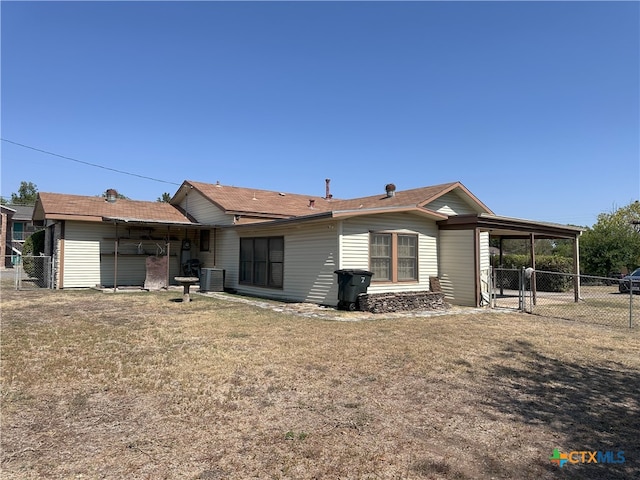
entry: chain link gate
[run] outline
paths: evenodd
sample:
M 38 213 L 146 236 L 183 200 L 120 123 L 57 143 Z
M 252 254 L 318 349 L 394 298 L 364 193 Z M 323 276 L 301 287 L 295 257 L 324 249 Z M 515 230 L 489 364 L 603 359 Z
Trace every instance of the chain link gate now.
M 613 278 L 571 274 L 528 269 L 493 268 L 492 273 L 491 299 L 493 308 L 509 308 L 536 315 L 595 324 L 631 328 L 637 328 L 640 324 L 640 288 L 633 287 L 627 291 L 620 287 L 620 280 Z M 579 295 L 576 302 L 575 285 L 579 285 Z
M 14 264 L 14 285 L 17 290 L 31 290 L 45 288 L 50 289 L 54 287 L 54 258 L 51 256 L 20 256 Z

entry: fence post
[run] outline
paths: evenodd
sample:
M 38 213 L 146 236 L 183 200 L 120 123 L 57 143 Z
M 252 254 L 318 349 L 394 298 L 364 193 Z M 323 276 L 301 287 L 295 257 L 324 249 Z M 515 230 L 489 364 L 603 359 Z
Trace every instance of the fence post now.
M 630 294 L 629 301 L 629 328 L 632 328 L 633 312 L 633 277 L 630 276 L 629 279 L 630 280 L 629 285 L 629 296 Z
M 524 277 L 525 279 L 524 272 L 524 267 L 521 267 L 519 274 L 519 310 L 523 312 L 525 311 L 526 305 L 525 307 L 524 296 L 525 292 Z

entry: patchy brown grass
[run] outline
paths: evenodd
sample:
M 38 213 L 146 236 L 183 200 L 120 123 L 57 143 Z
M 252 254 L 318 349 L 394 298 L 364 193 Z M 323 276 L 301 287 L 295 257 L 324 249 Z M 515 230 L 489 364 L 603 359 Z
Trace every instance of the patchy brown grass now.
M 188 305 L 171 301 L 179 293 L 107 294 L 92 291 L 24 292 L 2 291 L 2 478 L 11 478 L 362 479 L 632 478 L 639 473 L 640 389 L 640 336 L 637 331 L 625 331 L 517 314 L 477 314 L 398 318 L 356 322 L 336 322 L 293 315 L 245 304 L 198 296 Z M 625 450 L 626 464 L 568 465 L 560 470 L 547 460 L 555 447 L 566 453 L 572 450 Z

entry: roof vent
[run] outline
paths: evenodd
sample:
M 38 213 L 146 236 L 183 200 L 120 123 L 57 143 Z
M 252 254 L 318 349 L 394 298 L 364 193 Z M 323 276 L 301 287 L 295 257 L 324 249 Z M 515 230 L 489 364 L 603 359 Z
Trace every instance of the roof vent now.
M 117 199 L 118 194 L 116 190 L 114 189 L 109 189 L 107 190 L 106 191 L 106 201 L 110 203 L 115 203 Z
M 315 206 L 315 199 L 309 199 L 309 208 L 313 209 Z
M 393 197 L 395 196 L 396 186 L 392 183 L 385 185 L 385 188 L 387 196 L 388 197 Z

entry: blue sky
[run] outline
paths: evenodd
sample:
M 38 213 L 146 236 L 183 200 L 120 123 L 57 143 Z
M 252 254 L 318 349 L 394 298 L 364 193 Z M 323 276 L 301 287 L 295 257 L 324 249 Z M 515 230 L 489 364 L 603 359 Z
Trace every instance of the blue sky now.
M 328 177 L 336 199 L 384 193 L 384 185 L 393 181 L 400 190 L 460 180 L 498 215 L 591 226 L 600 212 L 609 212 L 640 198 L 640 4 L 636 2 L 301 2 L 1 2 L 2 35 L 1 138 L 71 158 L 173 183 L 163 183 L 101 169 L 2 142 L 1 194 L 7 198 L 23 180 L 34 182 L 40 191 L 97 195 L 112 187 L 132 199 L 154 200 L 164 192 L 174 193 L 183 179 L 322 196 Z

